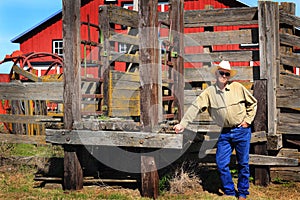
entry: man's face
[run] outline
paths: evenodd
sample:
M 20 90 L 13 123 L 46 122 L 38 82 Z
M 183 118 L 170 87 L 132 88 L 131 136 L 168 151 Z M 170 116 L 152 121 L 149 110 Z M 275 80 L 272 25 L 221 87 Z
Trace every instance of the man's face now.
M 230 78 L 230 71 L 228 70 L 220 69 L 216 71 L 216 73 L 217 81 L 221 83 L 226 84 L 227 82 Z

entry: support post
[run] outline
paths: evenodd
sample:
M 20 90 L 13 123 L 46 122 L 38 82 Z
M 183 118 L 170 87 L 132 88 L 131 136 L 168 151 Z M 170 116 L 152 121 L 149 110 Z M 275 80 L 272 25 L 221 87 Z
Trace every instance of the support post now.
M 184 9 L 184 1 L 182 0 L 171 0 L 170 3 L 170 8 L 169 13 L 171 33 L 173 41 L 172 40 L 173 45 L 173 49 L 174 53 L 178 56 L 172 57 L 172 62 L 173 62 L 175 66 L 174 67 L 175 72 L 174 75 L 174 91 L 171 91 L 176 94 L 175 98 L 174 107 L 177 107 L 177 119 L 180 121 L 183 115 L 184 111 L 184 62 L 183 58 L 184 50 L 184 40 L 183 36 L 184 32 L 184 25 L 183 21 Z
M 153 127 L 158 124 L 158 120 L 159 114 L 158 109 L 163 109 L 158 107 L 158 74 L 159 58 L 158 25 L 158 15 L 157 11 L 158 1 L 156 0 L 151 1 L 145 0 L 140 0 L 139 3 L 139 7 L 138 11 L 139 15 L 139 38 L 140 66 L 139 64 L 140 80 L 141 85 L 140 88 L 141 113 L 140 115 L 141 121 L 144 131 L 151 132 Z
M 257 113 L 254 120 L 253 125 L 254 132 L 262 131 L 266 131 L 267 129 L 267 80 L 255 80 L 254 84 L 253 93 L 254 97 L 258 99 L 257 112 Z M 270 167 L 268 166 L 255 166 L 254 169 L 255 177 L 254 181 L 256 185 L 265 186 L 269 185 L 270 183 Z M 253 144 L 253 146 L 254 154 L 263 155 L 268 155 L 267 148 L 267 142 L 258 142 Z
M 157 13 L 158 0 L 148 1 L 150 0 L 140 0 L 138 5 L 139 23 L 139 43 L 140 63 L 139 67 L 140 77 L 140 101 L 141 109 L 140 118 L 143 129 L 146 132 L 152 132 L 153 128 L 158 125 L 159 114 L 158 110 L 163 108 L 159 108 L 158 95 L 159 84 L 158 79 L 159 72 L 158 67 L 160 66 L 159 61 L 158 21 L 158 11 Z M 158 185 L 159 179 L 154 156 L 145 156 L 141 155 L 141 196 L 148 197 L 155 199 L 158 197 Z
M 80 14 L 81 0 L 76 0 L 72 1 L 66 0 L 62 0 L 63 8 L 63 36 L 64 58 L 64 95 L 63 93 L 64 101 L 64 123 L 65 129 L 72 130 L 74 122 L 82 120 L 81 119 L 80 109 L 81 105 L 81 86 L 80 69 L 81 65 L 80 52 Z M 83 174 L 81 166 L 77 154 L 76 147 L 67 145 L 64 148 L 64 178 L 63 185 L 65 190 L 78 190 L 83 188 Z
M 279 36 L 279 7 L 277 2 L 263 1 L 258 1 L 258 11 L 259 33 L 260 62 L 260 70 L 261 79 L 267 79 L 267 102 L 268 106 L 267 108 L 268 124 L 268 128 L 267 132 L 269 136 L 276 136 L 277 131 L 278 113 L 276 98 L 276 93 L 279 86 L 279 76 L 280 58 L 279 49 L 280 45 Z M 279 149 L 282 145 L 282 140 L 278 140 L 278 143 L 275 149 Z
M 111 46 L 109 39 L 110 35 L 110 30 L 109 15 L 108 6 L 100 6 L 99 9 L 99 14 L 100 38 L 100 42 L 103 46 L 103 48 L 101 48 L 100 53 L 101 62 L 103 66 L 103 80 L 104 78 L 103 89 L 104 91 L 108 91 L 109 85 L 109 80 L 110 72 L 113 68 L 109 59 L 110 58 Z M 112 98 L 108 92 L 104 92 L 104 100 L 103 104 L 107 106 L 107 110 L 106 110 L 109 114 L 109 109 L 112 109 L 108 107 L 109 103 L 109 99 Z
M 141 182 L 142 186 L 141 188 L 143 197 L 149 197 L 155 199 L 159 198 L 158 197 L 158 193 L 159 189 L 158 187 L 159 183 L 159 179 L 155 161 L 154 157 L 148 156 L 141 156 Z

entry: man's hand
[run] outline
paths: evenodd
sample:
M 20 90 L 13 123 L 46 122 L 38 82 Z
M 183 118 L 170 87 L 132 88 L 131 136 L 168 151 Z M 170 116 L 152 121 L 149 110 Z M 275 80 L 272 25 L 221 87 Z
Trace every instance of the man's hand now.
M 180 124 L 178 124 L 174 126 L 173 129 L 174 129 L 176 133 L 180 133 L 184 131 L 184 127 Z
M 241 126 L 245 128 L 249 127 L 249 124 L 247 122 L 243 121 L 238 127 L 242 127 Z

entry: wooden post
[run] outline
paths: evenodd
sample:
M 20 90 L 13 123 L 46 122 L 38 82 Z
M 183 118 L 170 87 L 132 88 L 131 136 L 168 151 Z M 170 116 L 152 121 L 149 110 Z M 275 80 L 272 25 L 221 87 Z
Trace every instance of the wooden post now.
M 81 65 L 80 52 L 80 14 L 81 0 L 77 0 L 71 1 L 67 0 L 63 0 L 63 35 L 64 57 L 64 95 L 63 93 L 64 101 L 64 123 L 65 129 L 72 130 L 74 122 L 82 120 L 81 119 L 80 109 L 81 105 L 81 88 L 80 69 Z M 63 182 L 65 190 L 77 190 L 83 188 L 83 174 L 82 170 L 77 154 L 76 147 L 67 145 L 68 146 L 64 146 L 64 182 Z
M 159 179 L 155 161 L 154 157 L 146 156 L 141 156 L 141 182 L 142 186 L 141 188 L 143 197 L 149 197 L 155 199 L 157 199 L 158 195 L 158 191 Z
M 283 2 L 282 2 L 280 6 L 280 10 L 282 10 L 287 13 L 293 15 L 295 15 L 295 11 L 296 7 L 295 3 Z M 280 33 L 287 33 L 291 35 L 293 35 L 295 31 L 293 26 L 292 25 L 288 25 L 285 24 L 281 25 L 280 26 Z M 284 54 L 282 55 L 288 54 L 292 54 L 293 52 L 293 46 L 289 46 L 281 45 L 280 48 L 280 53 Z M 291 73 L 293 73 L 293 66 L 281 65 L 280 66 L 280 70 L 285 71 L 285 70 Z
M 262 131 L 267 131 L 267 80 L 255 80 L 254 85 L 253 92 L 254 98 L 258 99 L 257 112 L 253 124 L 253 128 L 255 132 Z M 270 167 L 268 166 L 255 166 L 254 171 L 255 175 L 255 179 L 254 180 L 256 185 L 265 186 L 269 185 L 270 181 Z M 254 153 L 256 154 L 263 155 L 268 155 L 267 150 L 267 142 L 259 142 L 253 144 Z
M 140 63 L 139 67 L 141 87 L 140 88 L 141 110 L 141 123 L 144 128 L 144 131 L 151 132 L 153 127 L 158 124 L 158 72 L 159 60 L 158 23 L 158 15 L 157 11 L 158 1 L 156 0 L 152 1 L 144 0 L 139 1 L 139 10 L 138 8 L 139 16 L 139 41 Z
M 278 111 L 276 105 L 276 91 L 279 84 L 279 74 L 280 58 L 279 49 L 280 45 L 279 40 L 279 7 L 277 2 L 263 1 L 259 1 L 258 4 L 259 37 L 260 57 L 260 79 L 267 79 L 267 102 L 268 106 L 267 110 L 268 116 L 268 128 L 267 132 L 270 137 L 276 135 L 277 129 Z M 282 141 L 278 139 L 277 150 L 282 146 Z
M 103 86 L 103 91 L 107 91 L 108 91 L 109 83 L 109 76 L 111 68 L 112 68 L 109 59 L 110 55 L 111 47 L 109 40 L 110 34 L 110 27 L 109 18 L 108 7 L 106 6 L 101 6 L 99 9 L 99 19 L 100 25 L 99 23 L 100 29 L 100 42 L 103 46 L 103 48 L 101 48 L 100 53 L 101 60 L 103 67 L 103 77 L 104 81 Z M 103 104 L 107 106 L 109 105 L 109 99 L 112 97 L 109 97 L 109 93 L 105 92 L 104 95 L 104 100 Z
M 183 16 L 184 12 L 184 1 L 182 0 L 171 0 L 170 3 L 171 4 L 169 12 L 170 23 L 171 33 L 173 41 L 172 42 L 174 47 L 173 48 L 174 53 L 178 55 L 174 57 L 172 57 L 172 61 L 174 64 L 175 75 L 174 78 L 174 91 L 176 95 L 174 106 L 178 108 L 177 111 L 178 109 L 177 117 L 180 121 L 182 117 L 184 112 L 184 64 L 183 56 L 184 50 L 184 42 L 183 38 L 184 30 Z
M 157 12 L 158 0 L 148 1 L 150 0 L 140 0 L 138 5 L 139 21 L 139 43 L 140 63 L 139 67 L 141 88 L 140 86 L 140 98 L 141 110 L 140 117 L 141 123 L 145 132 L 151 132 L 154 126 L 158 125 L 159 114 L 158 109 L 158 87 L 159 89 L 158 76 L 159 72 L 158 67 L 160 66 L 159 62 L 158 22 L 158 14 Z M 141 196 L 150 197 L 156 199 L 158 195 L 158 184 L 159 180 L 154 157 L 150 156 L 141 156 Z

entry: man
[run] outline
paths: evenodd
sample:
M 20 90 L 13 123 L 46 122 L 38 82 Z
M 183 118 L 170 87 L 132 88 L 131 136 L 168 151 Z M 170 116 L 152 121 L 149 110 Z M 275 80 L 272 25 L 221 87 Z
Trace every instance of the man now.
M 227 61 L 221 61 L 218 65 L 214 67 L 212 71 L 216 78 L 216 83 L 203 91 L 196 99 L 187 111 L 180 123 L 174 126 L 175 133 L 183 132 L 188 123 L 192 122 L 199 112 L 203 112 L 207 109 L 211 117 L 222 130 L 217 143 L 216 161 L 222 184 L 225 195 L 236 196 L 241 200 L 245 199 L 248 194 L 250 173 L 249 168 L 249 154 L 251 134 L 251 130 L 250 126 L 255 116 L 257 107 L 257 100 L 252 95 L 244 86 L 237 82 L 228 82 L 230 78 L 236 74 L 236 71 L 231 69 L 230 63 Z M 230 159 L 233 149 L 235 149 L 238 163 L 238 182 L 237 187 L 238 191 L 236 193 L 229 167 Z

